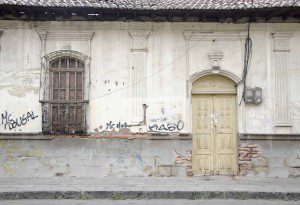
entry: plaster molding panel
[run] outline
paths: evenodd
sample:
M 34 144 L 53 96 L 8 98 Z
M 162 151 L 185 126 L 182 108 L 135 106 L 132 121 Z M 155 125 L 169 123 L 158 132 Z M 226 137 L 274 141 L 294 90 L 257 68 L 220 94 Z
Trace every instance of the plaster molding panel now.
M 291 121 L 292 125 L 293 123 L 292 129 L 292 133 L 300 133 L 300 94 L 299 96 L 300 84 L 299 80 L 300 78 L 300 50 L 299 43 L 300 33 L 299 31 L 294 33 L 290 40 L 290 50 L 292 51 L 289 57 L 290 69 L 290 101 Z
M 290 51 L 290 47 L 289 42 L 290 39 L 293 34 L 291 33 L 276 33 L 272 35 L 274 39 L 274 52 L 288 52 Z
M 290 73 L 289 66 L 290 47 L 289 43 L 292 33 L 273 33 L 274 49 L 274 60 L 273 58 L 275 77 L 275 90 L 276 112 L 276 121 L 274 126 L 276 133 L 287 134 L 291 133 L 291 127 L 292 125 L 290 117 L 290 105 L 289 107 L 290 100 L 289 96 L 290 90 L 289 82 L 290 80 L 289 71 Z
M 146 89 L 147 87 L 145 79 L 147 75 L 147 50 L 148 38 L 150 31 L 148 30 L 130 30 L 129 34 L 132 40 L 131 50 L 130 48 L 131 54 L 132 83 L 133 111 L 134 117 L 138 119 L 142 119 L 143 114 L 141 109 L 142 105 L 143 104 L 147 102 L 145 102 L 146 98 Z
M 75 50 L 90 56 L 91 52 L 91 46 L 90 44 L 92 39 L 94 35 L 94 31 L 88 30 L 84 31 L 74 30 L 56 30 L 52 29 L 50 30 L 42 29 L 38 29 L 37 32 L 39 34 L 42 44 L 42 56 L 46 54 L 54 51 L 61 50 L 63 46 L 69 45 L 70 49 Z
M 1 41 L 1 37 L 3 33 L 3 30 L 0 30 L 0 72 L 1 70 L 1 47 L 2 49 Z

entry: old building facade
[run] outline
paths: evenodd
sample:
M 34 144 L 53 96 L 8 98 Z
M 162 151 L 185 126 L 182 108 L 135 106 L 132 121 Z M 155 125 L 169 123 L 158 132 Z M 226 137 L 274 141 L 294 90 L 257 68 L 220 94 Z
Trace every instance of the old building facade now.
M 119 176 L 158 176 L 241 175 L 251 177 L 299 177 L 300 157 L 300 48 L 299 3 L 291 1 L 284 5 L 274 6 L 277 10 L 268 10 L 264 4 L 246 4 L 239 0 L 241 7 L 232 9 L 248 12 L 245 16 L 230 9 L 220 13 L 211 14 L 203 8 L 184 8 L 182 16 L 173 12 L 171 7 L 166 14 L 150 14 L 144 22 L 139 18 L 149 14 L 134 13 L 133 20 L 126 20 L 128 8 L 116 8 L 123 12 L 106 15 L 103 4 L 72 7 L 67 5 L 56 5 L 68 10 L 67 16 L 61 15 L 58 10 L 53 10 L 55 5 L 44 5 L 16 4 L 12 1 L 4 1 L 2 7 L 0 47 L 0 84 L 1 140 L 0 177 L 30 177 L 83 176 L 96 177 Z M 89 11 L 85 18 L 77 11 L 92 8 L 101 10 Z M 201 15 L 185 15 L 190 11 L 202 11 Z M 111 7 L 113 1 L 100 1 Z M 152 7 L 143 10 L 161 11 Z M 52 16 L 47 16 L 45 12 L 53 12 Z M 103 21 L 98 20 L 100 14 Z M 259 14 L 256 9 L 261 9 Z

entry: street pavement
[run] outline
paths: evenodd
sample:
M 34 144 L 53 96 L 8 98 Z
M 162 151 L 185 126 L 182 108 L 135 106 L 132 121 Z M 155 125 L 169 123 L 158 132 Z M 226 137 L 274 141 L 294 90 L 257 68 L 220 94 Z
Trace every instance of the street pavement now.
M 249 191 L 258 192 L 256 191 L 265 192 L 292 192 L 300 193 L 300 178 L 290 178 L 286 179 L 272 178 L 253 178 L 218 176 L 211 176 L 209 177 L 195 177 L 191 178 L 185 177 L 158 177 L 132 178 L 128 177 L 124 178 L 87 178 L 67 177 L 45 178 L 0 178 L 0 192 L 10 192 L 33 191 Z
M 207 199 L 236 199 L 240 200 L 253 199 L 266 199 L 291 200 L 300 200 L 300 178 L 279 179 L 277 178 L 256 178 L 234 177 L 215 177 L 195 177 L 191 178 L 183 177 L 162 177 L 128 178 L 78 178 L 74 177 L 38 178 L 0 178 L 0 200 L 13 199 L 83 199 L 142 199 L 192 199 L 196 200 Z
M 299 202 L 293 201 L 271 200 L 121 200 L 123 201 L 115 200 L 12 200 L 10 201 L 0 201 L 0 205 L 58 205 L 299 205 Z

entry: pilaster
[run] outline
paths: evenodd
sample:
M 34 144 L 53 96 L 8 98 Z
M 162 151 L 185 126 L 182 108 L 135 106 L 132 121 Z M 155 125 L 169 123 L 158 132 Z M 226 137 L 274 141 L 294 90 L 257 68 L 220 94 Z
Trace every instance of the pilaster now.
M 292 126 L 290 117 L 289 100 L 290 87 L 289 86 L 289 60 L 290 50 L 289 41 L 292 34 L 290 33 L 273 33 L 274 47 L 274 65 L 275 91 L 276 113 L 276 121 L 274 127 L 276 133 L 287 134 L 291 133 L 291 126 Z
M 130 35 L 132 40 L 131 51 L 131 57 L 132 83 L 132 87 L 133 107 L 134 117 L 137 117 L 137 119 L 142 119 L 143 114 L 142 109 L 142 105 L 146 103 L 146 84 L 147 86 L 145 79 L 147 75 L 146 71 L 147 59 L 147 41 L 150 31 L 148 30 L 135 30 L 133 31 L 129 31 L 129 35 Z

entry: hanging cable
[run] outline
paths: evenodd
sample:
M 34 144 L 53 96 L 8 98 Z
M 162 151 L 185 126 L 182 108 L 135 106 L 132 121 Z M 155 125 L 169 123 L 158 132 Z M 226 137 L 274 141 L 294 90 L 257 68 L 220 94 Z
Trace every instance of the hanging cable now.
M 241 81 L 237 84 L 243 83 L 243 90 L 242 97 L 240 102 L 240 106 L 243 100 L 245 103 L 245 98 L 247 83 L 247 75 L 249 70 L 251 58 L 252 56 L 252 39 L 250 37 L 250 22 L 249 20 L 247 31 L 247 35 L 245 43 L 244 63 L 243 72 L 243 77 Z
M 136 82 L 125 87 L 115 90 L 99 96 L 94 97 L 90 97 L 90 99 L 95 99 L 102 98 L 104 97 L 120 91 L 125 90 L 131 87 L 138 86 L 139 86 L 139 84 L 158 74 L 169 67 L 174 64 L 187 54 L 188 52 L 200 42 L 208 36 L 215 31 L 215 29 L 218 24 L 217 22 L 213 27 L 211 31 L 209 32 L 208 32 L 193 44 L 189 47 L 180 55 L 172 61 L 164 66 L 162 68 L 148 76 L 147 76 Z

